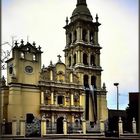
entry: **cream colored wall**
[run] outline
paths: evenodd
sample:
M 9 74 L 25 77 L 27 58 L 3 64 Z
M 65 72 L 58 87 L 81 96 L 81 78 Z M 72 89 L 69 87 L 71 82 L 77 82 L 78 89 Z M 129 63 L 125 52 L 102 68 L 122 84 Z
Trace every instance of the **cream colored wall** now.
M 60 64 L 58 63 L 56 64 L 56 74 L 57 74 L 57 81 L 65 81 L 65 71 L 66 71 L 66 68 L 64 64 Z M 59 74 L 59 72 L 62 72 L 62 74 Z M 59 75 L 58 74 L 59 74 Z
M 40 68 L 39 64 L 35 62 L 31 62 L 29 61 L 25 62 L 21 61 L 19 64 L 18 69 L 16 71 L 16 76 L 18 77 L 18 81 L 19 83 L 34 84 L 38 84 L 39 76 Z M 26 65 L 27 66 L 32 66 L 33 68 L 33 72 L 31 73 L 27 73 L 25 70 Z
M 13 59 L 9 60 L 7 64 L 7 81 L 8 83 L 11 82 L 11 76 L 13 76 L 13 74 L 9 74 L 9 65 L 12 64 L 13 64 L 13 70 L 14 74 L 17 79 L 16 83 L 17 82 L 18 83 L 35 84 L 35 85 L 38 84 L 39 76 L 39 72 L 41 72 L 41 54 L 36 54 L 36 57 L 37 61 L 34 61 L 32 57 L 33 57 L 33 53 L 26 53 L 25 55 L 25 59 L 21 59 L 20 53 L 21 53 L 20 51 L 15 49 L 13 55 Z M 33 73 L 29 73 L 25 72 L 25 67 L 29 65 L 33 67 Z
M 59 73 L 57 72 L 62 71 L 65 75 L 65 72 L 66 68 L 64 64 L 57 64 L 56 67 L 56 72 Z
M 8 100 L 9 96 L 8 98 L 8 92 L 9 94 L 8 88 L 4 89 L 3 87 L 1 90 L 1 92 L 0 97 L 1 95 L 0 99 L 1 99 L 0 105 L 1 109 L 0 107 L 1 111 L 0 117 L 1 121 L 3 119 L 7 119 L 7 110 Z
M 23 89 L 22 92 L 22 111 L 23 109 L 22 115 L 25 116 L 27 112 L 28 113 L 32 113 L 35 115 L 33 116 L 40 117 L 40 90 L 34 89 Z
M 79 84 L 83 85 L 84 84 L 83 79 L 83 73 L 78 73 L 79 80 Z
M 107 106 L 106 95 L 98 95 L 97 98 L 97 108 L 98 112 L 97 110 L 97 116 L 98 120 L 106 120 L 108 117 L 108 111 Z
M 10 87 L 9 96 L 8 113 L 8 121 L 11 121 L 13 117 L 16 117 L 18 120 L 21 116 L 25 118 L 27 113 L 33 113 L 35 117 L 40 117 L 39 107 L 40 105 L 40 91 L 35 89 L 28 89 L 24 88 L 22 89 L 17 87 L 13 88 L 15 87 L 11 88 Z
M 108 118 L 108 112 L 107 103 L 106 96 L 104 95 L 102 95 L 101 100 L 102 104 L 101 113 L 102 118 L 100 119 L 104 120 L 107 120 Z
M 85 102 L 86 104 L 85 95 L 86 97 L 85 93 L 82 93 L 82 106 L 85 111 Z M 85 118 L 85 114 L 86 116 L 85 112 L 83 117 Z
M 21 100 L 21 92 L 20 88 L 17 88 L 13 89 L 15 88 L 10 88 L 9 91 L 9 97 L 8 112 L 8 121 L 13 121 L 11 120 L 15 117 L 19 119 L 20 117 L 21 115 L 22 117 L 22 113 Z

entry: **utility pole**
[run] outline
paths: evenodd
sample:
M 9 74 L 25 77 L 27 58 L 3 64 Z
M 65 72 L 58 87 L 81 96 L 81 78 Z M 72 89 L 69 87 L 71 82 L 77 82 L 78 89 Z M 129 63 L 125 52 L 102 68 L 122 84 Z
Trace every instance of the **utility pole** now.
M 114 83 L 114 87 L 115 85 L 117 88 L 117 110 L 119 110 L 119 89 L 118 88 L 119 83 Z

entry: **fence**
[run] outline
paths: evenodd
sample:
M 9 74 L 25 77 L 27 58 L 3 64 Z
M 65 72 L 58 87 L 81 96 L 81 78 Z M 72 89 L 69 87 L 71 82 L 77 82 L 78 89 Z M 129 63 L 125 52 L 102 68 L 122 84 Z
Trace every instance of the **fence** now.
M 45 118 L 43 118 L 40 120 L 36 118 L 35 117 L 32 123 L 28 123 L 22 118 L 18 121 L 15 119 L 11 120 L 13 121 L 11 122 L 6 123 L 4 119 L 2 126 L 2 131 L 3 135 L 10 134 L 14 135 L 14 136 L 18 135 L 23 136 L 40 136 L 48 134 L 56 134 L 57 132 L 57 122 L 52 123 L 47 121 Z M 69 122 L 68 123 L 66 119 L 63 119 L 63 125 L 62 127 L 64 136 L 65 135 L 75 133 L 81 133 L 86 134 L 87 132 L 86 126 L 86 122 L 87 121 L 83 120 L 80 122 L 73 123 Z M 119 136 L 123 134 L 124 134 L 123 123 L 123 122 L 120 116 L 118 123 L 118 130 Z M 105 129 L 106 123 L 102 121 L 100 121 L 100 131 L 103 135 L 105 133 Z M 132 123 L 132 132 L 133 134 L 137 134 L 136 127 L 136 123 L 135 118 L 133 118 Z

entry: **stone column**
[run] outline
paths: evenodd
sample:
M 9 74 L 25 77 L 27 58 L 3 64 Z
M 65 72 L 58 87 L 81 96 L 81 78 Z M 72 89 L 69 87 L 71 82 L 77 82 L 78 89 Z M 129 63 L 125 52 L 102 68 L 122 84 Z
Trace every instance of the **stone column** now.
M 79 75 L 78 76 L 80 77 L 80 81 L 79 79 L 81 85 L 85 84 L 84 83 L 84 74 L 83 73 L 79 73 Z
M 99 54 L 96 54 L 96 65 L 99 66 Z
M 91 75 L 89 75 L 89 77 L 88 82 L 90 86 L 91 84 Z
M 41 104 L 44 104 L 44 93 L 45 92 L 41 91 Z
M 21 117 L 20 124 L 20 134 L 21 136 L 25 136 L 25 120 L 22 118 Z
M 46 135 L 46 119 L 44 118 L 42 118 L 41 123 L 41 136 Z
M 74 114 L 72 114 L 72 127 L 74 127 Z
M 81 41 L 80 40 L 80 27 L 78 27 L 77 30 L 77 42 Z
M 86 120 L 84 118 L 82 121 L 82 126 L 83 134 L 86 134 Z
M 89 52 L 88 57 L 88 65 L 91 66 L 91 54 Z
M 90 42 L 90 31 L 88 29 L 87 34 L 88 45 Z
M 98 45 L 98 31 L 96 31 L 95 34 L 95 40 L 94 40 L 96 45 Z
M 78 51 L 76 51 L 76 64 L 78 64 Z
M 15 117 L 12 121 L 12 135 L 15 136 L 17 135 L 17 121 Z
M 53 81 L 53 72 L 54 71 L 50 70 L 50 80 Z
M 67 56 L 65 52 L 65 62 L 66 66 L 69 66 L 69 59 L 68 54 Z
M 54 113 L 52 113 L 51 120 L 53 124 L 55 122 Z
M 100 130 L 103 135 L 105 130 L 104 122 L 102 119 L 100 122 Z
M 135 135 L 137 132 L 136 127 L 136 123 L 135 118 L 133 118 L 132 125 L 132 130 Z
M 77 61 L 78 65 L 80 62 L 80 51 L 78 49 L 77 56 L 78 60 Z
M 95 59 L 95 63 L 97 67 L 98 65 L 98 54 L 95 53 L 94 55 Z
M 98 66 L 100 66 L 100 51 L 98 54 Z
M 52 124 L 51 122 L 52 127 L 51 125 L 52 133 L 54 133 L 55 122 L 55 118 L 54 113 L 52 113 L 51 120 Z
M 66 45 L 69 45 L 70 40 L 69 39 L 69 35 L 70 34 L 66 33 Z
M 51 105 L 55 104 L 54 103 L 54 92 L 52 90 L 51 95 Z
M 65 118 L 64 117 L 63 123 L 63 127 L 64 135 L 67 135 L 67 122 Z
M 73 93 L 71 93 L 71 106 L 74 106 L 74 100 Z
M 121 117 L 119 117 L 119 121 L 118 124 L 119 130 L 118 128 L 119 132 L 119 137 L 122 133 L 123 135 L 123 123 L 121 119 Z
M 83 39 L 83 30 L 84 29 L 80 28 L 80 41 L 84 40 Z
M 83 52 L 81 50 L 81 62 L 83 66 Z
M 82 106 L 82 95 L 81 93 L 79 99 L 80 97 L 80 106 Z
M 55 100 L 55 105 L 58 105 L 57 100 L 58 96 L 54 96 Z
M 71 56 L 71 68 L 73 66 L 73 62 L 74 62 L 72 53 Z
M 72 44 L 74 41 L 74 32 L 72 30 Z
M 73 75 L 74 74 L 70 73 L 70 82 L 73 83 Z
M 84 112 L 85 112 L 85 109 L 86 107 L 85 108 L 86 104 L 86 94 L 84 92 L 82 95 L 82 100 Z M 86 118 L 86 113 L 84 113 L 84 116 L 82 117 Z
M 64 97 L 64 101 L 63 105 L 66 106 L 67 106 L 67 100 L 66 102 L 67 98 L 66 100 L 66 94 Z

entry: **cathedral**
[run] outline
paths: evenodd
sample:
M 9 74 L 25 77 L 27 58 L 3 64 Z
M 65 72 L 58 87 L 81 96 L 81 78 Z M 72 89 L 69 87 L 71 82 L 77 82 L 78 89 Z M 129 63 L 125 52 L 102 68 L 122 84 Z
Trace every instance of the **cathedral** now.
M 2 81 L 2 92 L 1 96 L 2 100 L 1 111 L 1 117 L 8 125 L 14 118 L 18 123 L 21 118 L 26 120 L 26 133 L 28 133 L 30 128 L 27 124 L 38 123 L 42 117 L 46 119 L 47 128 L 46 130 L 48 134 L 63 134 L 63 124 L 65 119 L 67 122 L 67 131 L 71 132 L 76 133 L 81 129 L 81 123 L 83 119 L 86 121 L 86 132 L 89 133 L 101 130 L 99 126 L 100 121 L 107 122 L 108 118 L 108 112 L 106 96 L 107 93 L 105 84 L 104 82 L 102 86 L 101 77 L 103 69 L 100 64 L 100 51 L 102 48 L 99 43 L 98 37 L 99 27 L 101 25 L 98 21 L 98 14 L 94 20 L 87 5 L 86 0 L 77 0 L 76 8 L 73 11 L 70 19 L 66 18 L 66 24 L 64 27 L 66 38 L 66 43 L 64 50 L 65 62 L 62 62 L 60 54 L 57 56 L 58 60 L 56 63 L 50 62 L 47 67 L 41 65 L 41 57 L 42 53 L 41 48 L 36 46 L 35 42 L 32 44 L 28 42 L 26 44 L 22 39 L 20 43 L 15 42 L 14 46 L 12 50 L 12 57 L 6 61 L 7 65 L 7 80 L 6 82 L 3 76 Z

